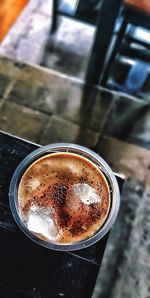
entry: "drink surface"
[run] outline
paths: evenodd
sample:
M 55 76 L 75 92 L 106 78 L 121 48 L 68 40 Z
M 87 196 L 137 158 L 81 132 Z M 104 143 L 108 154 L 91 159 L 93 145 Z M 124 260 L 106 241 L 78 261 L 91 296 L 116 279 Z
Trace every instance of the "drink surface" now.
M 83 157 L 77 154 L 61 152 L 62 153 L 56 153 L 48 154 L 40 158 L 30 165 L 23 175 L 20 182 L 18 192 L 18 196 L 19 212 L 20 216 L 29 230 L 38 237 L 49 242 L 64 244 L 68 244 L 75 243 L 90 237 L 96 233 L 104 223 L 108 215 L 110 208 L 110 191 L 106 179 L 101 171 L 94 163 Z

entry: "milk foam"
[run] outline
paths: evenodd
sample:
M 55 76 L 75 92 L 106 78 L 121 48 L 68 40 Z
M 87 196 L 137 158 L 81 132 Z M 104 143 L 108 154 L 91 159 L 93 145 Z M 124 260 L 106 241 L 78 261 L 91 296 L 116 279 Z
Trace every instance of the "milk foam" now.
M 34 190 L 39 187 L 41 183 L 40 182 L 39 180 L 34 178 L 34 179 L 31 180 L 29 184 L 28 182 L 28 186 L 32 188 Z

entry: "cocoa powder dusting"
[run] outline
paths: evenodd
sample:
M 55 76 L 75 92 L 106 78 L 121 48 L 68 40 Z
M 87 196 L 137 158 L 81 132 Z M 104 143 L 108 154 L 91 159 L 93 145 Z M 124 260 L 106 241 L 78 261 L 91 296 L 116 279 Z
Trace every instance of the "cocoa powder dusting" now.
M 69 230 L 69 232 L 73 235 L 71 236 L 76 236 L 80 234 L 82 231 L 83 233 L 83 221 L 82 223 L 81 219 L 80 219 L 76 221 Z
M 61 228 L 65 228 L 69 225 L 68 224 L 72 217 L 69 214 L 66 210 L 62 209 L 60 209 L 57 214 L 57 221 L 58 223 Z
M 51 187 L 52 197 L 54 200 L 55 204 L 57 207 L 61 207 L 65 205 L 66 204 L 66 200 L 68 187 L 67 185 L 63 185 L 59 183 L 56 183 L 55 185 Z
M 99 219 L 100 219 L 101 215 L 101 213 L 99 209 L 99 205 L 97 204 L 94 205 L 93 203 L 90 207 L 89 213 L 89 217 L 91 220 L 91 224 L 95 222 Z

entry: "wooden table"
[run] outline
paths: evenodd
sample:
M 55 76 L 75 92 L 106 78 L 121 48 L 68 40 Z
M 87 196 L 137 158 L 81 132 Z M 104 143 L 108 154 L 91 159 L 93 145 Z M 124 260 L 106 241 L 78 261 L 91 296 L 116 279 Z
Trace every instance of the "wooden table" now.
M 10 181 L 14 171 L 24 157 L 40 146 L 2 132 L 0 132 L 0 164 L 1 168 L 0 175 L 0 258 L 0 297 L 15 298 L 35 297 L 50 298 L 60 297 L 71 298 L 76 298 L 91 297 L 100 267 L 104 251 L 108 237 L 108 234 L 98 242 L 88 248 L 79 251 L 71 252 L 61 252 L 49 250 L 38 245 L 25 236 L 14 222 L 9 206 L 8 194 Z M 122 180 L 118 175 L 117 178 L 121 189 L 122 184 Z

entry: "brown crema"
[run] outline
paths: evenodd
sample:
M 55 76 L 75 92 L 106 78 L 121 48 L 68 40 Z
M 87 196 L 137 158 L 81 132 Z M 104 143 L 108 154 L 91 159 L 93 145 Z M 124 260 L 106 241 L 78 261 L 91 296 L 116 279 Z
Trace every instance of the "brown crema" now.
M 40 158 L 30 165 L 23 175 L 20 182 L 18 192 L 19 213 L 24 222 L 27 222 L 28 215 L 32 206 L 36 206 L 39 208 L 51 208 L 52 212 L 52 217 L 58 232 L 58 236 L 56 240 L 50 241 L 52 242 L 62 244 L 68 244 L 78 242 L 94 235 L 102 226 L 106 220 L 110 209 L 110 190 L 106 179 L 100 169 L 94 163 L 83 157 L 77 154 L 61 152 L 62 153 L 56 153 L 48 154 Z M 49 241 L 46 237 L 39 233 L 35 233 L 37 237 Z

